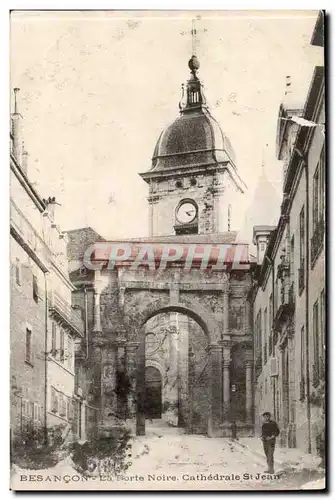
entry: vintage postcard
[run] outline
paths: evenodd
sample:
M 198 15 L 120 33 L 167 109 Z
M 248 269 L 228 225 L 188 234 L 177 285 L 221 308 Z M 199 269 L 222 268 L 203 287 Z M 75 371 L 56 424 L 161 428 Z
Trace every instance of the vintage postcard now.
M 326 464 L 325 407 L 325 140 L 324 11 L 256 11 L 15 11 L 11 11 L 10 210 L 10 274 L 11 296 L 10 356 L 11 438 L 11 490 L 242 490 L 274 490 L 325 489 Z

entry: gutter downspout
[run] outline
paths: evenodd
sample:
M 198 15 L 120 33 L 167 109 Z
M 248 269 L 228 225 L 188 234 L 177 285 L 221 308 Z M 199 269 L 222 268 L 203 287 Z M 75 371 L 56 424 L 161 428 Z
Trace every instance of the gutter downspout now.
M 307 394 L 307 408 L 308 430 L 308 453 L 312 454 L 311 453 L 311 413 L 310 390 L 310 381 L 309 358 L 309 265 L 310 267 L 309 258 L 309 185 L 308 180 L 309 174 L 308 161 L 304 159 L 306 178 L 306 234 L 306 298 L 306 307 L 305 305 L 306 313 L 306 348 L 307 366 L 306 370 Z
M 306 338 L 305 344 L 306 350 L 306 388 L 307 410 L 308 438 L 308 453 L 311 454 L 311 413 L 310 390 L 310 371 L 309 366 L 310 362 L 309 355 L 309 265 L 309 207 L 309 171 L 308 160 L 305 154 L 296 148 L 295 148 L 303 163 L 305 171 L 306 193 L 306 264 L 306 273 L 305 296 L 305 316 Z
M 274 307 L 275 303 L 275 273 L 274 260 L 269 258 L 268 256 L 265 256 L 271 266 L 272 270 L 272 323 L 273 325 L 273 320 L 275 313 Z M 273 400 L 273 413 L 275 419 L 276 411 L 276 405 L 275 394 L 276 390 L 275 383 L 276 378 L 273 378 L 273 392 L 272 396 Z M 272 334 L 271 344 L 272 352 L 274 354 L 273 336 Z
M 45 355 L 45 376 L 44 399 L 44 435 L 45 443 L 48 444 L 47 418 L 47 407 L 48 385 L 48 369 L 47 371 L 48 365 L 48 309 L 49 305 L 48 300 L 48 287 L 47 276 L 49 273 L 48 271 L 44 273 L 45 291 L 45 349 L 44 347 Z

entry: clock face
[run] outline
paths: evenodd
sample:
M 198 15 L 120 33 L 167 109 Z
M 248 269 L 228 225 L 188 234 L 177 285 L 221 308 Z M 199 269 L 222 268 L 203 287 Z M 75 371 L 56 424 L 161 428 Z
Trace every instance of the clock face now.
M 183 224 L 190 223 L 196 218 L 197 212 L 196 206 L 192 203 L 190 202 L 186 202 L 182 204 L 181 204 L 177 212 L 177 218 L 179 222 Z

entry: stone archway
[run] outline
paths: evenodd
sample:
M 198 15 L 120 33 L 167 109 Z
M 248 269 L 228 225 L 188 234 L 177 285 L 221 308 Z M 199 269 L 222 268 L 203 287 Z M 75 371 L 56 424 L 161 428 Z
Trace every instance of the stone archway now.
M 222 348 L 219 343 L 220 335 L 220 328 L 213 315 L 201 306 L 196 310 L 182 303 L 171 304 L 162 300 L 148 303 L 141 311 L 137 311 L 137 317 L 132 320 L 128 314 L 129 325 L 132 324 L 130 342 L 134 347 L 131 354 L 132 360 L 128 358 L 128 365 L 133 371 L 132 376 L 136 378 L 136 431 L 138 435 L 145 435 L 145 416 L 146 412 L 145 403 L 145 324 L 153 317 L 166 312 L 176 312 L 193 319 L 200 328 L 204 338 L 201 350 L 197 345 L 196 354 L 201 353 L 203 358 L 195 360 L 192 349 L 187 348 L 187 371 L 189 379 L 189 385 L 188 392 L 190 401 L 195 403 L 185 418 L 185 425 L 189 432 L 207 433 L 212 434 L 213 429 L 219 430 L 222 414 Z M 195 384 L 197 376 L 197 383 L 203 382 L 201 387 Z M 195 387 L 199 389 L 198 394 Z M 193 418 L 196 413 L 197 417 Z

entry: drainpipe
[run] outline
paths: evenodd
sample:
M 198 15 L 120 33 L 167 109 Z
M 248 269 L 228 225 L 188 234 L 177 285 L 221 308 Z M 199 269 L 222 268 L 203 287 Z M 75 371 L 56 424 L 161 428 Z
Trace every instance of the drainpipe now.
M 310 267 L 309 258 L 309 181 L 309 174 L 308 159 L 306 158 L 306 154 L 302 153 L 299 149 L 295 148 L 298 155 L 301 159 L 305 169 L 306 189 L 306 274 L 305 297 L 305 317 L 306 339 L 305 343 L 306 351 L 306 357 L 307 361 L 306 366 L 306 387 L 307 409 L 308 437 L 308 453 L 311 454 L 311 413 L 310 390 L 309 348 L 309 265 Z
M 273 322 L 273 318 L 275 314 L 274 308 L 275 302 L 275 271 L 274 260 L 269 258 L 267 255 L 265 256 L 271 266 L 272 270 L 272 320 L 272 324 Z M 273 378 L 273 385 L 272 390 L 273 388 L 273 393 L 272 398 L 273 396 L 273 411 L 274 417 L 275 419 L 276 411 L 276 406 L 275 393 L 276 389 L 275 384 L 275 378 Z M 273 334 L 271 339 L 272 345 L 272 351 L 274 354 Z
M 49 308 L 48 299 L 48 287 L 47 276 L 49 273 L 48 271 L 44 273 L 45 291 L 45 349 L 44 347 L 45 355 L 45 371 L 44 404 L 44 435 L 45 443 L 48 444 L 47 418 L 47 407 L 48 385 L 48 369 L 47 371 L 48 365 L 48 306 Z

